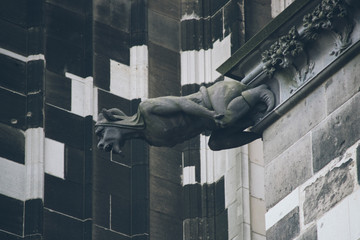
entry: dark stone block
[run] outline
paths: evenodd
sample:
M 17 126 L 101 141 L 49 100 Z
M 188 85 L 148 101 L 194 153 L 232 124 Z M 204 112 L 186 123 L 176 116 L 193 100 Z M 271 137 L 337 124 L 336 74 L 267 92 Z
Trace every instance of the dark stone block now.
M 127 99 L 118 96 L 105 91 L 102 91 L 100 88 L 98 91 L 98 112 L 100 113 L 103 108 L 108 109 L 113 108 L 117 108 L 122 110 L 126 115 L 130 116 L 131 114 L 131 101 Z
M 95 21 L 93 22 L 94 26 L 94 37 L 93 39 L 94 49 L 96 53 L 100 53 L 112 59 L 124 64 L 129 65 L 130 63 L 130 34 L 126 32 L 116 29 L 108 25 Z
M 223 18 L 222 11 L 218 11 L 211 19 L 211 35 L 212 43 L 213 43 L 218 40 L 222 40 L 223 38 Z
M 62 110 L 46 104 L 45 107 L 45 136 L 49 138 L 53 139 L 79 149 L 84 149 L 84 118 L 66 111 Z
M 212 16 L 223 7 L 230 1 L 228 0 L 210 0 L 210 15 Z
M 23 238 L 6 232 L 4 232 L 0 230 L 0 239 L 3 240 L 23 240 Z
M 125 0 L 98 0 L 94 2 L 94 18 L 95 20 L 111 26 L 122 31 L 130 33 L 131 8 L 131 4 L 132 5 L 131 1 Z
M 225 192 L 224 177 L 223 177 L 215 183 L 215 214 L 217 215 L 224 211 L 225 209 Z
M 157 12 L 161 14 L 162 15 L 166 16 L 175 20 L 180 20 L 181 16 L 180 17 L 181 11 L 181 1 L 175 0 L 169 0 L 165 1 L 161 0 L 150 0 L 152 1 L 148 1 L 148 6 L 151 11 Z
M 181 152 L 177 151 L 173 148 L 159 147 L 150 147 L 149 158 L 151 159 L 150 166 L 150 174 L 166 180 L 175 184 L 181 184 L 182 164 L 182 156 Z
M 25 235 L 35 234 L 42 233 L 43 221 L 43 204 L 42 199 L 33 199 L 25 201 L 25 217 L 24 221 L 25 221 L 24 227 L 25 229 L 24 231 Z
M 283 218 L 273 226 L 269 229 L 267 230 L 266 235 L 266 239 L 271 240 L 287 240 L 292 239 L 299 235 L 300 230 L 299 217 L 299 208 L 297 207 L 289 213 Z
M 149 51 L 149 96 L 150 98 L 162 96 L 167 95 L 180 96 L 180 54 L 150 42 L 149 43 L 148 47 Z
M 27 63 L 27 81 L 26 92 L 29 94 L 33 94 L 35 93 L 43 90 L 43 86 L 44 80 L 43 81 L 45 68 L 44 65 L 44 61 L 40 60 L 38 61 L 31 61 Z
M 131 157 L 132 165 L 134 166 L 140 164 L 148 164 L 149 160 L 149 147 L 147 143 L 143 140 L 139 139 L 134 139 L 130 141 L 131 145 Z
M 226 209 L 225 211 L 223 211 L 215 217 L 215 234 L 216 238 L 214 239 L 228 239 L 228 214 Z
M 44 4 L 45 14 L 45 26 L 47 35 L 60 40 L 64 42 L 67 42 L 80 47 L 84 44 L 85 37 L 91 37 L 90 33 L 86 32 L 87 28 L 86 27 L 87 21 L 86 16 L 79 14 L 51 4 Z
M 148 20 L 147 22 L 148 15 L 147 12 L 148 10 L 147 5 L 147 1 L 145 0 L 134 0 L 132 1 L 131 2 L 131 46 L 135 46 L 140 45 L 147 44 Z
M 173 216 L 161 213 L 156 211 L 150 210 L 150 235 L 152 239 L 164 239 L 179 240 L 183 240 L 183 222 L 181 218 L 181 215 Z
M 23 164 L 25 163 L 25 137 L 23 133 L 19 130 L 15 128 L 13 128 L 7 125 L 0 123 L 0 156 L 3 158 L 14 161 L 15 162 Z
M 339 202 L 344 198 L 353 192 L 354 186 L 354 181 L 353 177 L 350 172 L 350 169 L 355 166 L 354 160 L 350 159 L 344 163 L 340 166 L 335 168 L 330 171 L 324 176 L 319 178 L 312 184 L 305 188 L 305 201 L 303 205 L 304 213 L 304 223 L 307 224 L 316 219 L 320 216 L 325 213 Z
M 82 14 L 84 15 L 91 14 L 92 3 L 90 1 L 84 0 L 79 0 L 75 1 L 71 0 L 45 0 L 46 3 L 48 3 L 61 7 L 70 11 L 75 12 L 78 14 Z
M 318 143 L 313 145 L 312 151 L 313 157 L 313 166 L 314 172 L 320 171 L 328 162 L 341 155 L 360 138 L 360 123 L 359 119 L 360 113 L 360 104 L 358 104 L 360 100 L 360 95 L 357 94 L 337 111 L 330 115 L 327 121 L 320 124 L 313 132 L 312 139 L 313 137 L 313 142 Z
M 135 240 L 149 240 L 149 235 L 145 235 L 145 234 L 140 236 L 136 235 L 138 236 L 134 236 L 130 239 Z
M 180 22 L 164 15 L 158 13 L 150 9 L 148 12 L 148 24 L 149 22 L 148 31 L 149 42 L 150 41 L 161 46 L 169 49 L 177 53 L 180 49 Z
M 26 128 L 25 115 L 26 117 L 26 97 L 22 95 L 17 94 L 13 92 L 8 91 L 4 89 L 0 88 L 0 108 L 2 112 L 0 116 L 0 122 L 1 122 L 8 125 L 25 130 Z
M 113 240 L 129 240 L 132 239 L 128 236 L 118 233 L 115 232 L 108 229 L 106 229 L 96 225 L 95 226 L 94 224 L 93 229 L 92 239 L 96 239 Z
M 129 199 L 125 199 L 121 197 L 119 197 L 115 195 L 111 195 L 111 229 L 116 231 L 127 235 L 131 235 L 131 202 Z
M 242 23 L 243 19 L 242 18 L 243 13 L 242 13 L 239 5 L 238 4 L 238 0 L 232 0 L 229 4 L 225 6 L 224 11 L 224 37 L 228 36 L 231 32 L 231 53 L 233 53 L 240 47 L 243 42 L 244 36 L 244 27 Z
M 214 217 L 215 215 L 215 183 L 211 184 L 204 184 L 202 190 L 202 211 L 203 217 Z
M 199 91 L 200 85 L 198 84 L 185 84 L 187 85 L 182 85 L 181 88 L 181 95 L 184 96 L 189 95 L 193 93 L 195 93 Z
M 0 85 L 4 87 L 15 91 L 24 94 L 26 93 L 26 63 L 4 55 L 0 55 L 0 63 L 1 67 L 0 72 L 1 81 Z
M 245 29 L 246 33 L 246 40 L 250 39 L 253 36 L 258 32 L 267 24 L 272 20 L 271 11 L 271 4 L 272 3 L 267 0 L 259 0 L 255 1 L 249 0 L 245 0 L 244 7 L 245 5 L 245 19 L 246 25 Z
M 37 26 L 41 25 L 42 21 L 42 0 L 29 0 L 31 1 L 23 0 L 14 0 L 10 1 L 0 1 L 0 16 L 8 21 L 24 27 L 28 27 Z
M 84 207 L 83 203 L 84 199 L 84 192 L 83 185 L 76 183 L 68 181 L 55 177 L 45 173 L 45 182 L 44 205 L 45 207 L 80 219 L 84 219 Z
M 191 166 L 199 167 L 198 166 L 200 161 L 200 151 L 198 150 L 185 150 L 183 153 L 184 167 Z
M 181 5 L 182 3 L 181 9 L 182 13 L 181 14 L 182 16 L 186 15 L 190 15 L 194 14 L 197 16 L 202 17 L 203 15 L 203 1 L 205 0 L 198 1 L 200 0 L 185 0 L 181 1 Z
M 47 240 L 51 240 L 78 239 L 83 239 L 84 233 L 83 231 L 85 222 L 80 221 L 75 219 L 49 210 L 45 208 L 44 211 L 44 233 L 43 238 Z
M 313 226 L 307 229 L 305 233 L 304 233 L 300 236 L 296 239 L 299 240 L 315 240 L 319 239 L 317 237 L 317 227 L 315 223 Z
M 22 236 L 23 232 L 23 218 L 24 202 L 0 194 L 0 210 L 1 214 L 0 223 L 0 229 L 4 230 L 11 233 L 21 236 Z
M 131 172 L 132 193 L 132 199 L 135 200 L 141 200 L 148 199 L 149 189 L 149 169 L 148 165 L 142 164 L 144 165 L 136 165 L 132 167 Z
M 84 184 L 85 176 L 85 155 L 83 150 L 77 149 L 67 145 L 65 145 L 65 176 L 66 181 L 70 181 L 81 184 Z
M 131 220 L 132 224 L 132 235 L 145 234 L 143 233 L 148 234 L 149 232 L 149 202 L 148 197 L 147 199 L 141 200 L 133 200 L 131 204 L 132 212 L 132 216 Z
M 103 159 L 96 157 L 98 158 L 94 158 L 93 175 L 93 188 L 95 191 L 99 191 L 104 193 L 108 193 L 112 195 L 116 195 L 122 197 L 126 199 L 130 199 L 131 193 L 131 183 L 130 185 L 131 177 L 131 168 L 117 163 L 111 162 L 108 158 L 107 160 Z
M 36 55 L 44 52 L 44 31 L 42 26 L 40 27 L 35 27 L 28 29 L 27 55 Z
M 75 45 L 70 42 L 65 42 L 57 38 L 55 38 L 47 35 L 46 40 L 45 52 L 46 58 L 46 63 L 47 69 L 53 72 L 57 73 L 64 76 L 66 71 L 84 78 L 92 75 L 91 69 L 89 66 L 91 65 L 92 59 L 88 57 L 89 55 L 86 50 L 85 46 L 79 46 Z
M 183 214 L 182 210 L 183 208 L 183 204 L 181 196 L 182 196 L 182 187 L 179 182 L 179 184 L 175 184 L 167 180 L 156 177 L 150 175 L 150 207 L 151 211 L 156 211 L 160 213 L 165 214 L 172 217 L 181 219 Z
M 105 193 L 98 191 L 93 191 L 93 218 L 94 224 L 101 226 L 105 228 L 110 228 L 110 195 L 109 193 Z
M 0 41 L 1 47 L 10 51 L 26 56 L 27 54 L 27 46 L 26 42 L 27 34 L 27 30 L 13 23 L 0 19 L 0 28 L 2 32 L 7 34 L 0 34 Z
M 33 128 L 42 127 L 43 125 L 43 92 L 41 91 L 35 94 L 29 94 L 27 97 L 27 104 L 26 127 L 29 128 Z
M 25 237 L 24 240 L 42 240 L 43 238 L 41 234 L 36 234 L 34 235 L 30 235 Z
M 54 73 L 50 71 L 46 71 L 46 82 L 45 84 L 46 102 L 70 111 L 71 109 L 71 79 L 62 76 Z
M 199 184 L 192 184 L 188 185 L 183 186 L 183 194 L 184 198 L 183 202 L 184 206 L 184 219 L 201 217 L 202 215 L 202 199 L 201 201 L 202 186 Z
M 93 72 L 94 80 L 94 85 L 99 88 L 101 88 L 104 90 L 110 91 L 110 62 L 109 57 L 96 53 L 94 53 L 94 74 Z
M 181 35 L 182 39 L 181 44 L 181 48 L 183 51 L 192 50 L 208 49 L 212 46 L 211 35 L 211 31 L 212 31 L 210 22 L 210 18 L 206 18 L 208 19 L 201 19 L 197 20 L 197 19 L 186 20 L 181 22 L 181 30 L 182 34 Z

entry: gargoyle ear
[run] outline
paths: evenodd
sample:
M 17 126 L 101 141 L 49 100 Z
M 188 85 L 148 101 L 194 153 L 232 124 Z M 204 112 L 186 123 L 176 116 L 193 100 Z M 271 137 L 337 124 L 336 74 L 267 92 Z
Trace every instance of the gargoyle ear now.
M 102 109 L 101 113 L 102 113 L 105 119 L 109 121 L 114 121 L 118 120 L 110 111 L 106 109 Z

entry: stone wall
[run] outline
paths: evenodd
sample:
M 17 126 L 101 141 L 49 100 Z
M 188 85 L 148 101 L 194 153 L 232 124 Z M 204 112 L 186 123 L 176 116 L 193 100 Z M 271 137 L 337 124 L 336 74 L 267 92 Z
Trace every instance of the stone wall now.
M 359 228 L 354 226 L 360 226 L 360 215 L 358 210 L 360 189 L 358 179 L 360 166 L 358 164 L 360 136 L 359 127 L 359 90 L 360 84 L 358 80 L 360 56 L 356 56 L 348 61 L 345 65 L 331 76 L 267 129 L 264 134 L 265 179 L 266 221 L 267 239 L 340 239 L 357 240 L 360 236 Z

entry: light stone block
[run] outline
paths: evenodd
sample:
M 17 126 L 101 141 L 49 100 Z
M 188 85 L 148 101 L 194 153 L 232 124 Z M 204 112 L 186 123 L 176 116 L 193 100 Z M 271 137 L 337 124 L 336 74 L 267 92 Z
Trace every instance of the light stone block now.
M 250 198 L 251 218 L 251 227 L 253 232 L 264 235 L 266 234 L 265 229 L 265 215 L 266 211 L 265 202 L 262 200 L 252 197 Z
M 40 61 L 45 61 L 45 56 L 42 54 L 38 54 L 34 55 L 24 56 L 14 52 L 8 50 L 3 48 L 0 48 L 0 53 L 1 55 L 5 55 L 12 58 L 16 59 L 23 62 L 35 61 L 42 60 Z
M 266 240 L 266 237 L 263 235 L 262 235 L 252 232 L 252 238 L 250 239 L 255 240 Z
M 130 48 L 130 66 L 120 63 L 114 60 L 110 59 L 110 92 L 121 97 L 128 99 L 140 98 L 144 99 L 148 98 L 148 49 L 146 45 L 136 46 Z
M 54 140 L 47 138 L 45 138 L 45 172 L 54 176 L 64 179 L 64 143 L 58 142 Z
M 346 199 L 329 211 L 318 220 L 317 223 L 318 240 L 351 240 L 350 235 L 349 221 L 348 200 Z
M 14 162 L 13 161 L 2 158 L 0 158 L 0 194 L 1 194 L 20 200 L 25 200 L 25 193 L 26 195 L 25 188 L 25 180 L 26 170 L 25 165 Z
M 265 181 L 265 171 L 263 166 L 260 166 L 257 164 L 250 162 L 250 191 L 251 195 L 257 198 L 261 199 L 265 199 L 265 185 L 264 187 Z
M 237 186 L 238 182 L 238 178 L 239 176 L 237 170 L 236 172 L 236 167 L 234 167 L 232 168 L 226 172 L 224 180 L 225 180 L 225 208 L 226 208 L 235 202 L 236 202 L 236 191 L 238 188 Z
M 295 208 L 299 206 L 299 188 L 297 188 L 293 191 L 273 207 L 267 211 L 265 215 L 266 231 L 278 222 Z
M 183 170 L 183 186 L 191 184 L 195 184 L 196 183 L 195 174 L 195 166 L 187 166 L 189 167 L 184 167 Z
M 237 202 L 236 202 L 229 206 L 228 207 L 228 234 L 229 239 L 233 239 L 234 238 L 241 233 L 240 228 L 241 230 L 242 217 L 242 216 L 243 215 L 239 214 L 238 209 L 239 206 Z
M 350 239 L 352 240 L 356 240 L 360 239 L 360 189 L 359 189 L 351 195 L 349 197 L 349 216 L 350 234 Z
M 71 79 L 71 112 L 83 117 L 91 115 L 93 115 L 94 107 L 94 99 L 93 78 L 91 77 L 83 78 L 70 73 L 65 73 L 66 77 Z
M 30 128 L 25 131 L 25 156 L 26 178 L 26 186 L 25 184 L 26 192 L 25 199 L 35 199 L 44 198 L 44 152 L 45 136 L 43 128 Z
M 248 144 L 249 153 L 249 157 L 250 161 L 259 165 L 263 167 L 264 163 L 263 143 L 261 139 L 259 139 L 255 141 Z

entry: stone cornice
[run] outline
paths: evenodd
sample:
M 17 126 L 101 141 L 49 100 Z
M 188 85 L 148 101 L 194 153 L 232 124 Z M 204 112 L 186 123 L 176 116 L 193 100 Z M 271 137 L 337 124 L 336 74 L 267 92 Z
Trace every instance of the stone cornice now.
M 251 130 L 261 132 L 270 124 L 289 110 L 309 92 L 324 81 L 334 69 L 338 69 L 359 52 L 360 30 L 360 5 L 359 1 L 343 0 L 319 0 L 313 1 L 297 0 L 284 11 L 255 36 L 251 39 L 222 65 L 217 70 L 224 75 L 238 80 L 248 85 L 253 86 L 266 83 L 277 96 L 277 107 Z

